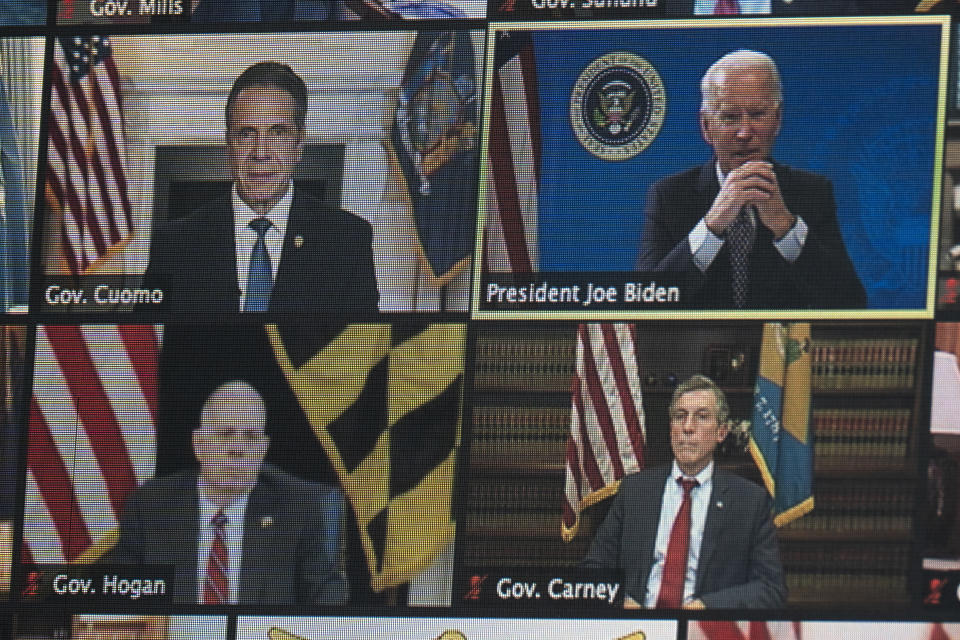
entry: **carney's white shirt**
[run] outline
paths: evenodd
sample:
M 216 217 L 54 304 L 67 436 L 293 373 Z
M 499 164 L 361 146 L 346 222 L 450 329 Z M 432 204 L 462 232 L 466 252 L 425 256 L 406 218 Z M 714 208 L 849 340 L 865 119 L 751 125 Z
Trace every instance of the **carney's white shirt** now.
M 654 550 L 654 561 L 648 578 L 644 606 L 648 608 L 655 608 L 659 594 L 671 531 L 683 500 L 683 490 L 676 479 L 685 476 L 674 461 L 669 475 L 665 483 L 662 503 Z M 715 464 L 711 461 L 701 472 L 694 477 L 700 485 L 691 490 L 691 510 L 690 537 L 683 592 L 683 602 L 689 600 L 694 594 L 701 544 L 712 488 L 712 478 Z

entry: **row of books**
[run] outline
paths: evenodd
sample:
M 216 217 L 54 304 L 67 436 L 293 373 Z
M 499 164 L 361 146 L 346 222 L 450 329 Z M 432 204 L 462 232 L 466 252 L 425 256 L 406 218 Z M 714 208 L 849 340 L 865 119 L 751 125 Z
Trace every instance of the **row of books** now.
M 561 512 L 561 487 L 558 483 L 550 481 L 538 482 L 524 479 L 520 480 L 507 479 L 502 481 L 494 481 L 472 482 L 469 488 L 470 510 L 473 513 L 511 514 L 521 512 L 535 512 L 558 519 Z
M 849 339 L 815 339 L 811 345 L 812 367 L 812 386 L 815 391 L 883 391 L 912 389 L 915 383 L 918 338 L 853 338 Z
M 864 599 L 868 596 L 876 601 L 905 600 L 909 597 L 908 588 L 908 580 L 906 576 L 891 576 L 859 575 L 851 573 L 835 573 L 829 572 L 815 573 L 791 572 L 787 571 L 785 578 L 788 590 L 792 599 L 803 598 L 807 593 L 819 600 L 826 594 L 837 593 L 848 594 L 848 599 L 853 600 L 859 593 Z
M 528 443 L 549 440 L 565 441 L 569 434 L 570 416 L 570 407 L 532 406 L 478 406 L 473 409 L 472 436 L 473 440 L 488 441 Z
M 475 386 L 479 389 L 491 391 L 557 392 L 569 391 L 575 364 L 575 342 L 571 337 L 561 335 L 547 339 L 531 336 L 525 336 L 512 340 L 492 334 L 485 334 L 478 337 L 475 365 Z
M 815 488 L 815 508 L 811 513 L 789 524 L 790 530 L 872 534 L 878 531 L 908 533 L 912 531 L 914 514 L 916 509 L 916 499 L 913 488 L 909 483 L 898 482 L 896 487 L 880 485 L 876 486 L 872 483 L 846 483 L 839 485 L 831 485 L 830 489 Z
M 559 536 L 560 518 L 556 513 L 549 514 L 532 512 L 522 513 L 479 512 L 473 511 L 464 516 L 463 521 L 467 535 L 479 539 L 485 539 L 491 536 L 546 538 Z
M 812 345 L 812 386 L 815 391 L 879 391 L 910 390 L 915 386 L 918 342 L 917 338 L 854 338 L 850 339 L 816 339 Z M 575 364 L 575 343 L 564 335 L 549 339 L 524 337 L 515 341 L 492 335 L 485 335 L 478 338 L 475 377 L 477 388 L 488 390 L 563 392 L 568 390 Z
M 787 573 L 840 574 L 883 576 L 907 576 L 911 566 L 909 541 L 894 543 L 873 541 L 869 543 L 858 542 L 844 543 L 798 543 L 784 546 L 781 550 L 781 559 Z
M 907 455 L 912 422 L 910 409 L 817 409 L 812 412 L 811 422 L 814 434 L 815 456 L 820 457 L 854 456 L 869 457 L 892 457 L 901 458 Z
M 823 543 L 816 545 L 801 543 L 781 546 L 781 554 L 788 588 L 794 601 L 812 600 L 820 602 L 838 604 L 844 600 L 902 602 L 909 598 L 908 583 L 911 564 L 909 542 L 893 544 L 872 541 L 849 544 Z
M 467 567 L 512 567 L 536 569 L 573 567 L 580 563 L 586 553 L 590 540 L 589 536 L 581 534 L 569 543 L 563 542 L 560 536 L 560 522 L 558 517 L 553 525 L 544 531 L 550 537 L 536 538 L 514 538 L 507 540 L 494 538 L 489 536 L 469 536 L 462 546 L 463 565 Z
M 541 462 L 547 464 L 558 464 L 563 461 L 569 435 L 570 413 L 569 407 L 555 407 L 479 406 L 474 409 L 470 444 L 471 464 L 489 465 L 534 456 Z
M 813 512 L 788 525 L 788 531 L 827 532 L 840 534 L 871 535 L 879 532 L 909 535 L 913 529 L 916 500 L 911 486 L 905 485 L 898 491 L 854 485 L 850 490 L 834 492 L 829 491 L 817 492 L 815 499 L 816 506 Z M 550 529 L 558 521 L 560 509 L 558 487 L 533 484 L 474 483 L 469 488 L 470 508 L 465 517 L 467 530 L 500 531 L 507 535 L 512 531 L 534 531 L 538 529 Z
M 575 343 L 572 335 L 558 334 L 548 337 L 535 334 L 520 334 L 512 335 L 503 333 L 485 332 L 478 336 L 476 351 L 478 360 L 515 361 L 552 361 L 561 360 L 573 362 L 575 351 Z

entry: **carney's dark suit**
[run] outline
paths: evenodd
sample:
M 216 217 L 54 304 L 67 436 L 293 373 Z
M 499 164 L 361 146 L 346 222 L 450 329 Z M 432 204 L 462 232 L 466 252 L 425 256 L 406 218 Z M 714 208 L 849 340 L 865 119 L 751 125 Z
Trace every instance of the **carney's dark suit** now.
M 694 593 L 709 608 L 777 608 L 784 605 L 786 592 L 775 530 L 771 518 L 771 504 L 768 494 L 757 485 L 715 467 L 712 491 L 704 528 Z M 647 470 L 625 477 L 604 521 L 597 532 L 582 566 L 590 568 L 622 569 L 625 573 L 625 593 L 639 603 L 644 603 L 648 578 L 654 559 L 654 550 L 665 483 L 671 470 L 669 466 Z
M 241 604 L 343 604 L 349 593 L 346 579 L 339 567 L 339 560 L 343 499 L 339 489 L 303 481 L 265 464 L 249 497 L 244 520 L 243 552 L 237 597 Z M 121 519 L 119 539 L 115 547 L 104 559 L 105 563 L 136 565 L 175 565 L 173 599 L 178 602 L 196 603 L 198 596 L 197 574 L 198 500 L 196 472 L 182 472 L 148 481 L 127 498 Z
M 376 314 L 379 297 L 372 254 L 372 231 L 368 222 L 345 211 L 331 209 L 301 190 L 295 190 L 269 307 L 270 311 L 336 314 Z M 200 312 L 238 313 L 240 296 L 236 267 L 233 209 L 229 196 L 212 202 L 186 217 L 157 224 L 151 240 L 150 261 L 143 279 L 143 287 L 164 290 L 164 310 Z
M 809 230 L 804 246 L 797 260 L 790 264 L 773 245 L 773 234 L 757 219 L 755 240 L 749 258 L 749 290 L 747 309 L 802 309 L 861 308 L 866 305 L 865 292 L 846 251 L 836 217 L 836 207 L 831 183 L 824 177 L 778 164 L 773 165 L 783 199 L 789 211 L 804 220 Z M 732 278 L 728 248 L 725 244 L 706 271 L 702 273 L 694 262 L 687 235 L 709 210 L 720 189 L 713 160 L 703 165 L 663 179 L 652 185 L 647 197 L 644 226 L 637 269 L 641 271 L 670 271 L 683 273 L 681 296 L 693 308 L 732 309 Z

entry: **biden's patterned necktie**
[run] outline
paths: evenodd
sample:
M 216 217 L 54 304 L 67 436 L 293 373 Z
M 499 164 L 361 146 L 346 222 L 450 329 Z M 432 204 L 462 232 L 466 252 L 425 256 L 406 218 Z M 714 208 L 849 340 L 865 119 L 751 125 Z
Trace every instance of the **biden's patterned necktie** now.
M 726 229 L 726 236 L 730 251 L 730 258 L 732 270 L 732 276 L 733 306 L 739 310 L 746 306 L 749 288 L 749 254 L 751 242 L 752 230 L 751 207 L 744 207 L 730 226 Z

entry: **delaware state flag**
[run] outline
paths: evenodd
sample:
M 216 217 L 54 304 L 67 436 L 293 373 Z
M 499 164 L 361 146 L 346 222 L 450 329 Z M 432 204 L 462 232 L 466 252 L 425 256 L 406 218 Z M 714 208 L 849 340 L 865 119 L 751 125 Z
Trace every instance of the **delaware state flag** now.
M 812 491 L 813 449 L 810 426 L 811 364 L 809 323 L 769 323 L 764 326 L 758 373 L 754 393 L 754 407 L 749 447 L 750 452 L 761 473 L 764 483 L 774 502 L 774 522 L 777 527 L 783 526 L 810 512 L 814 506 Z

